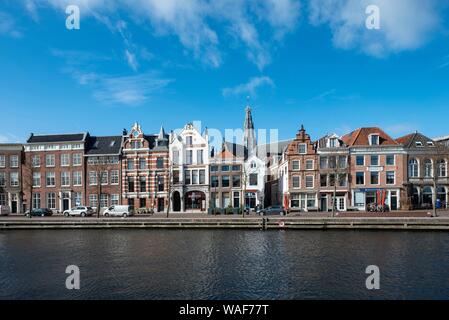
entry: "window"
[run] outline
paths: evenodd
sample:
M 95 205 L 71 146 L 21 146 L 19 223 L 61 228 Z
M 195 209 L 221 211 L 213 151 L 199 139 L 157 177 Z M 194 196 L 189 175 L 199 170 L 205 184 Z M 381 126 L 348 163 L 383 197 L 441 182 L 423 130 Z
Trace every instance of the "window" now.
M 164 191 L 164 177 L 162 176 L 158 176 L 158 191 L 160 192 Z
M 19 157 L 16 155 L 11 155 L 10 158 L 10 167 L 13 168 L 18 168 L 19 164 Z
M 199 175 L 198 170 L 192 170 L 192 184 L 198 184 L 199 182 Z
M 300 161 L 298 160 L 293 160 L 292 163 L 292 170 L 299 170 L 300 168 Z
M 108 171 L 100 171 L 100 183 L 103 185 L 107 185 L 109 180 L 108 175 Z
M 142 142 L 140 141 L 131 141 L 131 148 L 134 149 L 138 149 L 142 148 Z
M 387 171 L 386 174 L 386 184 L 391 185 L 395 184 L 395 172 L 393 171 Z
M 74 200 L 75 206 L 80 206 L 82 203 L 82 193 L 78 192 L 77 191 L 74 195 Z
M 250 164 L 250 168 L 256 168 L 257 166 L 256 162 L 254 161 L 253 160 Z
M 345 156 L 339 156 L 338 159 L 338 165 L 340 169 L 348 168 L 347 167 L 347 157 Z
M 364 172 L 356 172 L 356 185 L 364 185 L 365 183 L 364 178 L 365 180 Z
M 190 170 L 186 170 L 185 173 L 185 184 L 191 184 L 191 172 Z
M 89 185 L 97 185 L 97 172 L 95 171 L 90 171 L 89 174 Z
M 305 151 L 307 151 L 306 144 L 298 144 L 298 153 L 300 154 L 304 154 L 308 153 Z
M 146 192 L 146 177 L 142 176 L 140 177 L 139 178 L 139 182 L 140 192 Z
M 144 158 L 139 158 L 139 169 L 142 170 L 146 169 L 147 165 L 146 163 L 146 159 Z
M 211 176 L 211 187 L 215 187 L 213 188 L 219 187 L 219 183 L 218 176 Z
M 227 172 L 230 171 L 230 166 L 228 165 L 222 165 L 221 169 L 223 172 Z
M 46 175 L 46 186 L 49 187 L 54 187 L 55 185 L 55 173 L 53 172 L 47 172 Z
M 0 193 L 0 205 L 5 206 L 7 205 L 7 194 L 3 193 Z
M 81 186 L 82 184 L 82 172 L 80 171 L 75 171 L 77 172 L 73 172 L 73 185 L 76 186 Z
M 19 173 L 17 172 L 11 172 L 10 175 L 10 186 L 13 187 L 18 187 L 19 185 Z
M 379 183 L 379 172 L 371 172 L 370 175 L 371 184 L 374 185 L 378 185 Z
M 222 207 L 224 208 L 228 208 L 230 205 L 230 196 L 229 192 L 226 192 L 222 193 Z
M 393 166 L 391 165 L 395 165 L 395 156 L 393 155 L 387 155 L 386 158 L 386 165 Z
M 440 160 L 438 163 L 438 176 L 441 177 L 446 177 L 447 175 L 447 164 L 445 160 Z
M 193 137 L 191 136 L 186 136 L 186 144 L 188 145 L 192 145 L 193 143 Z
M 56 194 L 54 193 L 47 193 L 47 208 L 52 209 L 56 209 Z
M 66 186 L 70 186 L 70 172 L 61 172 L 61 186 L 68 187 Z
M 119 205 L 119 195 L 117 194 L 112 194 L 111 197 L 111 205 Z
M 374 134 L 369 136 L 370 141 L 370 145 L 379 145 L 379 135 Z
M 334 187 L 336 182 L 336 178 L 335 174 L 329 174 L 329 186 Z
M 111 172 L 110 183 L 114 185 L 120 184 L 119 183 L 119 171 L 117 170 L 112 170 Z
M 127 169 L 129 170 L 133 170 L 134 168 L 134 160 L 132 159 L 128 159 L 127 162 Z
M 218 166 L 217 165 L 213 165 L 210 167 L 210 171 L 213 172 L 217 172 L 218 170 Z
M 313 170 L 314 168 L 314 160 L 312 160 L 308 159 L 307 161 L 306 159 L 306 170 Z
M 128 183 L 128 192 L 135 192 L 134 177 L 128 177 L 127 181 Z
M 223 189 L 225 187 L 229 187 L 230 185 L 230 177 L 228 176 L 222 176 L 222 185 Z
M 164 168 L 164 158 L 162 157 L 157 157 L 157 161 L 156 166 L 159 170 L 160 169 Z
M 6 165 L 6 156 L 4 155 L 0 155 L 0 167 L 4 168 Z
M 252 186 L 257 186 L 258 182 L 258 177 L 257 173 L 253 173 L 249 175 L 249 185 Z
M 292 178 L 292 182 L 293 188 L 300 188 L 300 177 L 298 176 L 293 176 Z
M 46 167 L 54 167 L 55 165 L 55 155 L 46 155 Z
M 432 166 L 433 166 L 432 160 L 428 159 L 425 159 L 424 162 L 424 174 L 425 178 L 429 178 L 433 177 L 433 170 Z
M 6 173 L 4 172 L 0 172 L 0 187 L 5 187 L 6 185 Z
M 33 155 L 32 158 L 32 167 L 40 167 L 40 156 L 38 155 Z
M 241 165 L 233 165 L 232 167 L 232 171 L 240 171 L 241 169 Z
M 240 187 L 241 185 L 241 177 L 239 175 L 236 175 L 232 176 L 232 186 L 235 187 Z
M 328 158 L 326 157 L 321 156 L 320 159 L 320 168 L 325 169 L 327 169 L 328 165 Z
M 359 166 L 363 166 L 364 164 L 364 156 L 356 156 L 356 165 Z
M 201 184 L 205 184 L 206 180 L 205 182 L 205 171 L 206 170 L 202 169 L 200 170 L 199 171 L 199 183 Z
M 338 143 L 336 138 L 330 138 L 329 141 L 329 147 L 332 148 L 338 147 Z
M 37 172 L 33 172 L 33 187 L 40 187 L 41 185 L 41 173 Z
M 178 170 L 174 170 L 173 173 L 173 182 L 174 184 L 178 184 L 180 181 L 179 172 Z
M 175 149 L 174 149 L 172 154 L 173 162 L 174 165 L 178 165 L 179 163 L 179 150 Z
M 193 151 L 191 150 L 187 150 L 186 153 L 186 164 L 192 164 L 193 162 Z
M 32 208 L 35 209 L 41 208 L 41 198 L 40 193 L 33 193 L 32 200 Z
M 298 194 L 292 194 L 291 197 L 291 207 L 294 208 L 299 208 L 300 206 L 300 195 Z
M 320 186 L 323 187 L 327 187 L 328 185 L 327 180 L 327 176 L 326 174 L 322 174 L 321 176 L 320 174 Z
M 314 186 L 314 177 L 312 176 L 306 176 L 306 188 L 313 188 Z
M 100 197 L 100 207 L 103 208 L 108 207 L 108 194 L 101 194 Z
M 204 160 L 203 162 L 203 150 L 197 150 L 197 164 L 203 164 Z
M 378 166 L 379 164 L 379 156 L 377 155 L 371 155 L 371 166 Z
M 72 160 L 73 162 L 73 166 L 80 166 L 82 163 L 82 154 L 78 153 L 74 154 L 73 154 Z
M 90 194 L 89 197 L 89 206 L 93 207 L 97 207 L 98 205 L 98 198 L 97 194 Z
M 338 186 L 342 187 L 346 187 L 347 185 L 347 174 L 339 174 L 338 177 Z
M 68 154 L 61 154 L 61 166 L 69 166 L 70 164 L 70 155 Z
M 417 160 L 415 159 L 410 159 L 409 162 L 409 176 L 415 178 L 419 176 L 419 164 Z

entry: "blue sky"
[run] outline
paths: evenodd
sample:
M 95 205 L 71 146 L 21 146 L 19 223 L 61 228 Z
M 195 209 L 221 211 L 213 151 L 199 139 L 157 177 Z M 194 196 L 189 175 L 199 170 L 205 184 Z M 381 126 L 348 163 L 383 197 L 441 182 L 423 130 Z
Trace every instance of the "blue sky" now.
M 270 0 L 258 1 L 221 0 L 211 1 L 189 0 L 1 0 L 0 5 L 0 142 L 24 141 L 30 133 L 90 132 L 99 135 L 119 134 L 137 120 L 147 133 L 157 132 L 162 123 L 167 130 L 181 127 L 187 122 L 201 119 L 203 126 L 220 129 L 242 127 L 245 106 L 249 95 L 256 128 L 278 128 L 280 139 L 292 138 L 302 123 L 314 139 L 329 132 L 342 134 L 361 126 L 380 126 L 394 137 L 418 130 L 431 137 L 449 134 L 448 118 L 449 114 L 449 0 L 387 0 L 301 0 Z M 80 30 L 68 30 L 65 25 L 67 15 L 64 10 L 69 3 L 80 7 Z M 370 4 L 378 5 L 380 12 L 380 30 L 369 30 L 365 27 L 366 7 Z

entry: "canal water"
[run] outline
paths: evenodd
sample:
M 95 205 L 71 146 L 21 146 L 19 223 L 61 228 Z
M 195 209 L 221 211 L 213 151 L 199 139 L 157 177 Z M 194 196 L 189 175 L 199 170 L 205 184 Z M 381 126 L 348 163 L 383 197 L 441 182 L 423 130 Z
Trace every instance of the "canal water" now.
M 449 295 L 449 235 L 444 232 L 356 231 L 267 231 L 213 230 L 38 230 L 34 231 L 0 231 L 0 299 L 352 299 L 447 299 Z M 80 268 L 81 290 L 67 290 L 65 286 L 66 277 L 65 270 L 68 265 L 76 265 Z M 365 281 L 368 276 L 365 272 L 367 265 L 377 265 L 380 269 L 380 290 L 366 290 Z

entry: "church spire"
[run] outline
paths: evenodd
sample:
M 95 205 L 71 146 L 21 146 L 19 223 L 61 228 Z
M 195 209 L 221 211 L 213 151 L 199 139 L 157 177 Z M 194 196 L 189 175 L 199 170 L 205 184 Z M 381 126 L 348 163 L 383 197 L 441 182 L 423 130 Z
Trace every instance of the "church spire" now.
M 251 112 L 251 108 L 248 104 L 246 108 L 246 113 L 244 125 L 244 145 L 247 149 L 248 155 L 252 155 L 256 153 L 256 146 L 257 146 L 255 134 L 254 129 L 254 125 Z

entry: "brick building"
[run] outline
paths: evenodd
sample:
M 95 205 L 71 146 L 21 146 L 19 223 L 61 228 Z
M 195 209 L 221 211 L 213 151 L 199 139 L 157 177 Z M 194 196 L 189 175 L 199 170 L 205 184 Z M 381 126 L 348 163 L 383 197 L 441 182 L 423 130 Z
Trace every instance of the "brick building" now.
M 23 146 L 20 144 L 0 144 L 0 206 L 9 206 L 11 213 L 23 213 L 22 174 L 23 150 Z
M 405 147 L 406 155 L 406 162 L 407 164 L 405 172 L 406 177 L 405 181 L 408 192 L 408 205 L 414 209 L 427 209 L 432 208 L 436 199 L 440 200 L 443 207 L 447 207 L 447 203 L 449 198 L 449 183 L 448 172 L 449 146 L 435 141 L 418 132 L 416 132 L 397 139 L 396 141 Z
M 23 185 L 24 201 L 28 210 L 31 204 L 32 208 L 46 207 L 56 212 L 61 212 L 70 208 L 79 203 L 83 204 L 85 195 L 84 182 L 85 162 L 84 164 L 85 146 L 88 137 L 88 133 L 80 133 L 76 134 L 44 135 L 37 135 L 31 134 L 24 147 L 25 155 L 25 160 L 23 168 Z
M 169 161 L 169 145 L 168 147 L 169 136 L 165 134 L 163 127 L 157 135 L 145 135 L 138 123 L 135 123 L 130 132 L 125 134 L 122 153 L 122 203 L 132 205 L 136 209 L 152 210 L 155 212 L 163 212 L 168 205 Z
M 85 165 L 86 169 L 85 176 L 85 198 L 84 202 L 96 210 L 98 207 L 102 209 L 112 205 L 118 205 L 122 203 L 121 193 L 122 195 L 121 158 L 122 147 L 124 136 L 104 136 L 100 137 L 94 136 L 89 136 L 86 143 L 85 160 Z
M 314 211 L 318 210 L 318 200 L 320 187 L 319 182 L 318 155 L 315 144 L 311 141 L 310 137 L 302 125 L 295 138 L 289 144 L 285 151 L 285 161 L 287 161 L 286 173 L 287 177 L 286 181 L 287 187 L 283 194 L 284 199 L 283 204 L 288 204 L 290 211 Z
M 404 186 L 405 180 L 406 156 L 403 146 L 393 139 L 382 130 L 376 127 L 370 128 L 360 128 L 342 137 L 342 141 L 349 147 L 350 157 L 350 162 L 351 206 L 360 210 L 366 210 L 370 204 L 387 204 L 391 210 L 397 210 L 405 207 L 405 202 L 407 197 L 406 190 Z

